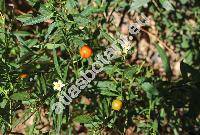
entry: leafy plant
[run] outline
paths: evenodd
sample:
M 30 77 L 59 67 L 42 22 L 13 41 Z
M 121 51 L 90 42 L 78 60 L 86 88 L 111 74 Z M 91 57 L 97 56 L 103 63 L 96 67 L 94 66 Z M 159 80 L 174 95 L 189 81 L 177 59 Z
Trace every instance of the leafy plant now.
M 2 0 L 0 3 L 0 128 L 1 134 L 19 134 L 16 129 L 21 126 L 26 128 L 20 131 L 24 134 L 77 134 L 83 129 L 89 134 L 128 134 L 128 132 L 140 134 L 198 134 L 200 130 L 199 107 L 200 102 L 199 98 L 200 94 L 199 89 L 199 55 L 199 18 L 200 10 L 198 6 L 198 1 L 192 0 L 180 0 L 176 1 L 164 0 L 127 0 L 129 1 L 117 0 L 108 1 L 102 0 L 50 0 L 46 1 L 34 0 L 30 0 L 22 1 L 23 6 L 17 1 L 8 1 Z M 103 71 L 96 75 L 93 81 L 89 82 L 77 97 L 73 99 L 69 105 L 64 105 L 67 102 L 66 95 L 62 96 L 62 92 L 69 94 L 68 88 L 77 82 L 84 72 L 92 69 L 92 64 L 99 60 L 104 63 Z M 151 20 L 149 26 L 142 26 L 139 34 L 133 35 L 126 33 L 128 37 L 125 44 L 131 44 L 132 48 L 127 52 L 123 52 L 123 48 L 121 47 L 119 33 L 124 30 L 124 25 L 130 26 L 127 22 L 135 22 L 140 13 L 144 13 Z M 165 73 L 161 75 L 153 66 L 149 66 L 147 59 L 140 59 L 139 48 L 144 47 L 140 41 L 145 40 L 149 48 L 154 48 L 155 57 L 162 60 L 161 66 Z M 108 62 L 105 54 L 105 50 L 115 43 L 118 49 L 117 58 Z M 86 57 L 81 57 L 80 50 L 84 45 L 88 45 L 90 54 Z M 63 103 L 63 113 L 58 114 L 52 109 L 56 103 Z M 174 61 L 180 63 L 180 69 L 181 75 L 175 77 L 174 70 Z M 117 99 L 119 106 L 114 110 L 112 107 L 112 102 Z M 54 89 L 54 83 L 58 81 L 61 83 L 56 83 L 60 90 Z M 46 130 L 40 126 L 46 126 Z

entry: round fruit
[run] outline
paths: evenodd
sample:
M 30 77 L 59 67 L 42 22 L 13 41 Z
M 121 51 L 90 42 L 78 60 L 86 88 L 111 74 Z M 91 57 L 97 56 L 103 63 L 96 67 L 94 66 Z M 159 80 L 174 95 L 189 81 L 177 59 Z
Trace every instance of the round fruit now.
M 20 74 L 19 77 L 23 79 L 28 77 L 28 74 L 24 73 Z
M 115 110 L 119 111 L 122 107 L 122 101 L 118 99 L 114 99 L 116 100 L 113 100 L 112 105 L 112 109 Z
M 85 46 L 81 47 L 80 52 L 81 57 L 84 58 L 89 58 L 92 54 L 92 49 L 87 45 L 83 45 Z

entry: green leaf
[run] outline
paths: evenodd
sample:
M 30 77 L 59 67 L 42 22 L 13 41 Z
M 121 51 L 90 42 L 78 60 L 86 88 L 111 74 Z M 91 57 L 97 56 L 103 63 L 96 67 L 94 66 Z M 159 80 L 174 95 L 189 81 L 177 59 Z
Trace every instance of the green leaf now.
M 158 122 L 159 121 L 155 120 L 154 119 L 153 126 L 154 131 L 157 131 L 158 129 Z
M 5 95 L 6 98 L 8 98 L 7 91 L 3 88 L 5 87 L 0 87 L 0 94 L 3 95 L 1 94 Z
M 88 26 L 91 21 L 91 20 L 85 17 L 79 16 L 75 17 L 74 16 L 74 21 L 80 26 L 86 27 L 87 26 Z
M 179 134 L 176 128 L 173 128 L 174 135 L 179 135 Z
M 169 60 L 164 50 L 158 45 L 156 45 L 156 47 L 160 56 L 162 60 L 163 66 L 168 78 L 171 79 L 172 74 L 172 70 L 171 69 Z
M 186 36 L 183 35 L 182 38 L 182 42 L 181 47 L 185 49 L 189 48 L 190 47 L 189 42 L 189 41 Z
M 56 130 L 57 134 L 59 134 L 61 129 L 63 118 L 63 114 L 58 114 L 57 116 L 57 120 L 56 127 L 57 125 Z
M 63 80 L 66 80 L 68 76 L 69 64 L 69 62 L 64 71 Z
M 30 99 L 30 95 L 28 93 L 24 92 L 19 92 L 12 94 L 10 98 L 14 100 L 18 100 L 17 101 L 19 100 L 24 101 L 25 100 L 29 100 Z
M 81 13 L 82 16 L 87 16 L 97 13 L 101 13 L 105 11 L 106 7 L 107 6 L 103 6 L 103 7 L 98 8 L 100 7 L 88 7 L 83 11 Z
M 113 76 L 117 71 L 119 73 L 121 71 L 118 67 L 118 65 L 113 65 L 115 66 L 111 65 L 107 65 L 109 66 L 105 66 L 103 69 L 109 76 Z
M 19 36 L 16 36 L 21 45 L 23 46 L 22 51 L 22 52 L 26 52 L 27 51 L 33 53 L 31 54 L 35 54 L 28 46 L 26 42 Z
M 74 120 L 75 122 L 87 124 L 92 123 L 93 118 L 91 116 L 87 115 L 80 115 L 74 118 Z
M 33 105 L 37 103 L 37 99 L 28 99 L 30 100 L 22 101 L 23 106 L 24 105 Z
M 190 1 L 188 0 L 180 0 L 181 4 L 185 4 Z
M 110 111 L 108 110 L 110 109 L 109 106 L 109 102 L 108 98 L 104 98 L 102 101 L 103 107 L 102 105 L 103 109 L 102 111 L 105 117 L 106 115 L 108 118 L 109 114 Z
M 0 11 L 0 44 L 4 44 L 5 42 L 5 38 L 6 40 L 5 35 L 5 18 L 4 13 L 3 15 Z M 4 6 L 4 1 L 2 1 L 1 3 L 0 1 L 0 6 L 2 6 L 1 4 L 2 2 Z
M 30 32 L 26 31 L 17 31 L 12 33 L 16 36 L 22 37 L 29 36 L 32 34 Z
M 134 0 L 134 3 L 133 1 L 130 7 L 130 10 L 134 10 L 138 9 L 143 6 L 147 4 L 149 4 L 147 3 L 151 0 Z
M 101 29 L 101 33 L 100 31 L 102 37 L 106 38 L 110 43 L 113 43 L 115 41 L 113 37 L 112 37 L 106 32 L 102 30 Z
M 5 28 L 5 18 L 4 13 L 3 15 L 0 11 L 0 28 Z
M 5 0 L 1 0 L 0 3 L 0 11 L 4 11 L 5 9 Z
M 116 83 L 115 83 L 111 81 L 100 81 L 96 82 L 93 83 L 96 83 L 96 86 L 99 91 L 100 89 L 100 93 L 101 95 L 110 96 L 119 96 Z
M 131 68 L 125 70 L 124 73 L 125 77 L 130 80 L 132 80 L 134 75 L 135 75 L 137 71 L 135 67 L 131 67 Z
M 62 76 L 60 68 L 57 57 L 55 48 L 53 48 L 53 54 L 54 64 L 57 72 L 60 77 L 61 79 L 62 77 Z
M 0 108 L 5 108 L 7 103 L 8 103 L 8 101 L 5 97 L 1 103 L 0 101 Z
M 57 26 L 58 24 L 55 22 L 51 24 L 50 25 L 48 28 L 47 34 L 45 36 L 45 40 L 47 40 L 49 36 L 52 32 Z
M 44 75 L 41 75 L 40 80 L 42 88 L 42 91 L 43 89 L 45 96 L 47 92 L 46 83 L 46 82 L 43 76 Z
M 104 89 L 108 90 L 109 88 L 109 90 L 117 92 L 117 87 L 116 83 L 115 83 L 112 81 L 98 81 L 97 84 L 97 88 L 101 90 L 106 90 Z
M 145 82 L 141 85 L 142 89 L 146 92 L 148 98 L 151 99 L 154 97 L 152 96 L 157 96 L 159 94 L 157 89 L 151 84 L 149 82 Z
M 35 6 L 33 5 L 38 1 L 36 0 L 26 0 L 31 6 Z
M 33 47 L 34 46 L 38 43 L 38 40 L 36 39 L 28 39 L 30 40 L 26 40 L 25 43 L 29 48 Z
M 160 112 L 160 117 L 163 118 L 166 116 L 166 113 L 163 107 Z
M 187 64 L 192 65 L 193 61 L 193 51 L 191 50 L 187 50 L 184 55 L 184 59 Z
M 101 95 L 109 96 L 110 97 L 111 96 L 116 97 L 120 96 L 120 95 L 108 90 L 101 90 L 101 94 L 100 92 Z
M 85 44 L 87 43 L 85 42 L 79 38 L 75 37 L 74 36 L 73 42 L 74 44 L 79 46 L 80 47 L 84 45 Z
M 163 9 L 164 7 L 167 11 L 174 10 L 173 6 L 172 6 L 171 2 L 170 2 L 167 0 L 160 0 L 161 5 L 162 3 Z
M 65 44 L 58 44 L 48 43 L 44 45 L 48 48 L 46 49 L 52 49 L 60 47 L 64 45 Z
M 77 6 L 78 2 L 73 0 L 67 0 L 66 5 L 65 4 L 66 9 L 70 10 L 68 11 L 73 11 L 76 6 Z
M 32 18 L 32 15 L 30 14 L 26 14 L 18 16 L 17 15 L 16 19 L 22 22 L 25 22 Z
M 39 15 L 36 17 L 30 18 L 26 20 L 21 20 L 23 23 L 23 25 L 31 25 L 43 22 L 49 19 L 53 16 L 53 13 L 49 13 L 47 14 Z

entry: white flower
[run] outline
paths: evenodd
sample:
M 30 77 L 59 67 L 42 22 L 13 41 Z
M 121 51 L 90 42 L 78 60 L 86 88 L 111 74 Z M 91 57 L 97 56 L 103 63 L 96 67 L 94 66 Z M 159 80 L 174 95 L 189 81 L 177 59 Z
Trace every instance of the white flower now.
M 123 53 L 128 54 L 128 52 L 133 46 L 134 45 L 126 44 L 123 48 Z
M 58 80 L 58 82 L 53 82 L 54 88 L 53 86 L 54 90 L 56 90 L 61 91 L 62 87 L 66 86 L 64 85 L 66 84 L 63 84 L 61 80 Z
M 120 39 L 118 40 L 122 48 L 122 53 L 127 54 L 128 54 L 128 52 L 133 46 L 129 40 L 128 40 L 127 36 L 124 36 L 120 35 Z

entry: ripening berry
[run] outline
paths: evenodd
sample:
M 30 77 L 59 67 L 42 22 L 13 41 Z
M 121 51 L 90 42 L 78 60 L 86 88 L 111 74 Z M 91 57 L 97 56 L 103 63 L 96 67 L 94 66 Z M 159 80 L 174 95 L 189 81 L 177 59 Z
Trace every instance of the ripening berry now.
M 115 110 L 119 111 L 122 107 L 122 101 L 118 99 L 114 99 L 116 100 L 113 100 L 112 105 L 112 109 Z
M 83 45 L 85 46 L 81 47 L 80 52 L 81 57 L 84 58 L 88 58 L 92 55 L 93 51 L 92 50 L 88 45 Z
M 19 77 L 23 79 L 28 78 L 28 74 L 24 73 L 20 74 Z

